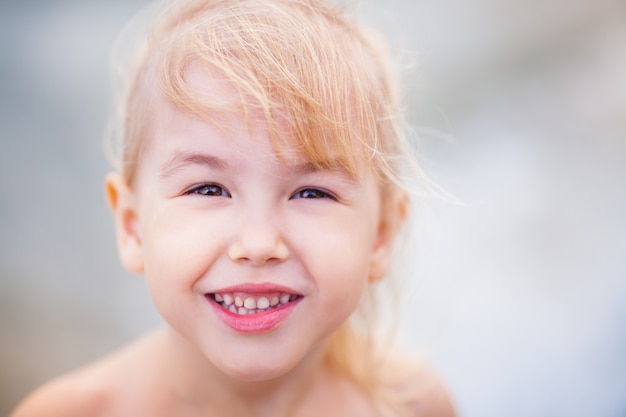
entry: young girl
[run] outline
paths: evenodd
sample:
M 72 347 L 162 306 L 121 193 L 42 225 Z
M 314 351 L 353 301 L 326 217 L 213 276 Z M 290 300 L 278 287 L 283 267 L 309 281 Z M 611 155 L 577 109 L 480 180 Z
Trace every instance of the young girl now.
M 407 157 L 395 89 L 385 63 L 388 59 L 367 32 L 350 21 L 341 11 L 319 0 L 182 0 L 169 5 L 158 15 L 133 73 L 123 107 L 119 172 L 108 175 L 105 186 L 115 221 L 121 260 L 127 270 L 144 274 L 153 301 L 166 323 L 163 328 L 102 360 L 52 382 L 32 394 L 15 410 L 13 417 L 132 416 L 223 416 L 454 416 L 442 383 L 430 372 L 375 347 L 368 329 L 355 320 L 372 315 L 371 288 L 388 273 L 394 241 L 407 213 L 407 197 L 401 178 L 402 160 Z

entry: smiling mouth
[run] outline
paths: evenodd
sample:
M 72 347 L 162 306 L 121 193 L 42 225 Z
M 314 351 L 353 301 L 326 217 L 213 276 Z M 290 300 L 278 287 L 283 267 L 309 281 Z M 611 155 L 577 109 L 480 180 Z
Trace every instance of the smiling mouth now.
M 238 293 L 227 292 L 223 293 L 211 293 L 206 296 L 211 299 L 226 310 L 234 314 L 241 315 L 254 315 L 278 309 L 301 298 L 301 295 L 291 294 L 282 292 L 278 292 L 260 295 L 255 295 L 243 293 Z

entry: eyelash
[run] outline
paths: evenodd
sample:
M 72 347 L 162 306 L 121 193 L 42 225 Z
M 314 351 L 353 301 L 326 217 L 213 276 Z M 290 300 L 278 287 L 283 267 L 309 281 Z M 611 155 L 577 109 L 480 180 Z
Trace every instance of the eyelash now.
M 329 192 L 322 189 L 314 188 L 303 188 L 298 191 L 289 198 L 292 199 L 296 198 L 311 199 L 322 199 L 327 198 L 335 201 L 338 199 L 334 195 Z M 305 193 L 310 193 L 315 196 L 310 196 L 308 197 L 304 196 Z
M 184 195 L 197 195 L 209 197 L 226 197 L 230 198 L 231 194 L 221 185 L 212 183 L 205 183 L 193 187 L 186 191 L 185 191 Z M 337 201 L 337 197 L 325 190 L 317 188 L 302 188 L 292 195 L 289 199 L 323 199 L 327 198 L 332 200 Z
M 183 194 L 188 195 L 196 194 L 201 196 L 214 197 L 231 197 L 230 193 L 223 187 L 221 185 L 212 183 L 204 183 L 194 187 L 188 190 Z M 213 192 L 209 192 L 210 189 Z

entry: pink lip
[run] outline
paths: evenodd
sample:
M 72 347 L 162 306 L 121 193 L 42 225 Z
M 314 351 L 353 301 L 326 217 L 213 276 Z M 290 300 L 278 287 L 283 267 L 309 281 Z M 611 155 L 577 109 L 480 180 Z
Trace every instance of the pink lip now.
M 255 314 L 245 315 L 241 315 L 230 312 L 217 303 L 208 293 L 205 298 L 213 308 L 217 315 L 224 323 L 237 332 L 251 334 L 256 334 L 269 332 L 279 327 L 291 314 L 302 298 L 299 298 L 275 309 Z M 211 293 L 240 293 L 257 294 L 277 292 L 292 294 L 297 294 L 294 290 L 284 287 L 271 284 L 245 284 L 224 288 Z
M 247 284 L 235 285 L 230 287 L 220 288 L 219 290 L 211 291 L 211 293 L 235 293 L 237 292 L 253 294 L 258 294 L 275 292 L 279 292 L 298 295 L 299 293 L 290 288 L 270 283 L 249 283 Z

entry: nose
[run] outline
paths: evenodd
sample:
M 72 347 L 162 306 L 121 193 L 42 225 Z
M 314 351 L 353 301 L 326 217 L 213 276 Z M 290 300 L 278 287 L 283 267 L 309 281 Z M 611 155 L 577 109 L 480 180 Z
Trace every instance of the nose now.
M 235 262 L 259 266 L 270 263 L 279 263 L 285 260 L 289 257 L 289 251 L 281 232 L 274 226 L 268 222 L 264 222 L 257 219 L 256 221 L 249 221 L 241 225 L 236 237 L 233 240 L 228 249 L 228 255 L 231 260 Z

